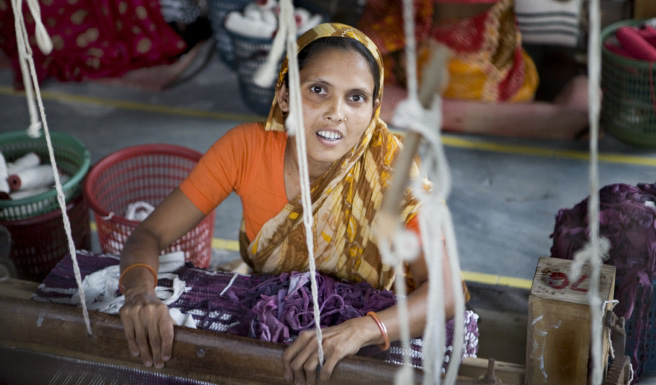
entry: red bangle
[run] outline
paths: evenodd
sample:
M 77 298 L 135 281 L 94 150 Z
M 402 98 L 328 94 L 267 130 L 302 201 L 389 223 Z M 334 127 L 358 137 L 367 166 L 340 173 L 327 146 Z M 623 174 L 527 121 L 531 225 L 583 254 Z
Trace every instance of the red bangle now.
M 389 349 L 390 345 L 390 339 L 386 328 L 384 324 L 380 319 L 376 313 L 372 311 L 371 311 L 367 313 L 367 316 L 371 316 L 373 318 L 381 332 L 383 336 L 384 342 L 381 346 L 380 344 L 379 347 L 382 351 L 386 351 Z
M 141 267 L 145 268 L 149 270 L 153 276 L 154 280 L 154 287 L 158 286 L 157 285 L 158 279 L 156 271 L 150 266 L 146 264 L 142 263 L 139 263 L 128 266 L 121 274 L 119 280 L 119 285 L 118 285 L 121 292 L 122 293 L 126 292 L 122 284 L 122 281 L 127 272 L 134 268 Z

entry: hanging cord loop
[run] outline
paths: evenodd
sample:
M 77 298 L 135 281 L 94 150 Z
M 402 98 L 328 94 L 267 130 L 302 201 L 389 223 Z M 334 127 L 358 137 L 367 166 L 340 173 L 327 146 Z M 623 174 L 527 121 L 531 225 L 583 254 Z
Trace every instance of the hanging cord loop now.
M 15 21 L 16 35 L 21 66 L 30 115 L 31 123 L 27 134 L 34 138 L 40 136 L 41 126 L 44 132 L 55 182 L 55 186 L 57 193 L 57 199 L 62 215 L 63 223 L 67 238 L 69 250 L 73 263 L 75 277 L 80 297 L 86 328 L 89 335 L 93 335 L 87 309 L 80 271 L 77 259 L 76 251 L 72 236 L 70 221 L 67 213 L 65 197 L 59 174 L 53 147 L 47 123 L 31 49 L 28 43 L 28 35 L 22 11 L 22 0 L 12 0 Z M 52 43 L 42 22 L 38 0 L 27 0 L 28 7 L 34 19 L 36 27 L 36 37 L 37 43 L 44 54 L 49 54 L 52 48 Z M 34 99 L 36 99 L 41 120 L 39 123 L 34 104 Z

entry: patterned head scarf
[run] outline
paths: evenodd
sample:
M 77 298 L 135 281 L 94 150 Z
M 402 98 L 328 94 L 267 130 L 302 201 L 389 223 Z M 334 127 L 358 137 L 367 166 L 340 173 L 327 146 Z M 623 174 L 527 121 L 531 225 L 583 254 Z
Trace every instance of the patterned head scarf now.
M 401 146 L 400 141 L 388 131 L 386 124 L 379 118 L 380 104 L 358 144 L 311 184 L 311 194 L 314 222 L 313 226 L 315 254 L 317 270 L 335 277 L 355 282 L 365 281 L 377 288 L 390 289 L 394 279 L 394 271 L 382 262 L 372 231 L 375 216 L 382 206 L 383 193 L 390 181 L 393 161 Z M 258 273 L 278 274 L 293 271 L 304 271 L 308 270 L 307 251 L 300 199 L 296 199 L 264 225 L 254 240 L 248 240 L 244 231 L 240 235 L 240 250 L 245 261 Z M 371 52 L 379 68 L 380 78 L 380 90 L 377 97 L 382 98 L 383 70 L 381 55 L 372 41 L 357 29 L 345 25 L 332 23 L 320 25 L 302 35 L 298 40 L 299 52 L 312 41 L 325 37 L 338 37 L 357 40 Z M 284 116 L 275 98 L 264 130 L 285 131 Z M 418 210 L 418 202 L 408 193 L 400 204 L 401 220 L 406 223 L 415 216 Z M 282 65 L 276 88 L 276 95 L 283 83 L 288 68 L 286 58 Z M 413 173 L 417 173 L 417 168 L 413 166 Z

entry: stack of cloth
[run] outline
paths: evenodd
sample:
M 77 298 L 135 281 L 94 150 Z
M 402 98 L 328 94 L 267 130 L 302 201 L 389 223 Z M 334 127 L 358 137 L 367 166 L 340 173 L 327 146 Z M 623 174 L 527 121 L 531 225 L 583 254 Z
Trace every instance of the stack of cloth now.
M 173 319 L 180 325 L 250 337 L 272 342 L 290 344 L 302 330 L 315 328 L 309 273 L 291 272 L 277 276 L 265 275 L 250 276 L 233 273 L 204 270 L 185 265 L 183 253 L 174 253 L 160 258 L 159 278 L 156 293 L 169 308 Z M 321 310 L 320 327 L 335 325 L 352 318 L 365 316 L 368 311 L 380 311 L 395 304 L 396 300 L 393 292 L 375 289 L 363 282 L 356 284 L 337 280 L 317 272 L 318 293 Z M 80 250 L 77 255 L 87 303 L 90 309 L 116 314 L 124 302 L 124 298 L 118 290 L 119 257 L 108 254 L 97 255 Z M 41 301 L 72 305 L 79 305 L 80 301 L 70 256 L 65 256 L 38 287 L 33 299 Z M 465 317 L 465 329 L 463 357 L 475 357 L 478 349 L 478 315 L 468 310 Z M 399 364 L 403 364 L 404 352 L 396 342 L 387 352 L 381 352 L 375 347 L 362 349 L 360 354 Z M 422 367 L 422 339 L 412 339 L 409 355 L 413 366 Z M 447 325 L 447 352 L 443 369 L 449 361 L 454 327 L 452 320 Z

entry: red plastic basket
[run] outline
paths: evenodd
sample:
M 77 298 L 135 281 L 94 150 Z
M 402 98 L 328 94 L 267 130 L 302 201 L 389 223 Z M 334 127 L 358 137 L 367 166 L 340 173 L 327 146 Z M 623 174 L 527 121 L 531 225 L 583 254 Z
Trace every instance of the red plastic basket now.
M 102 159 L 91 169 L 85 182 L 84 191 L 94 214 L 100 246 L 105 253 L 120 254 L 126 240 L 140 222 L 128 220 L 124 216 L 129 204 L 139 201 L 144 201 L 156 207 L 166 197 L 184 180 L 203 155 L 195 150 L 180 146 L 167 144 L 154 144 L 129 147 L 111 154 Z M 162 253 L 181 251 L 185 252 L 185 259 L 198 267 L 209 267 L 212 251 L 211 247 L 214 225 L 214 211 L 208 215 L 194 228 L 167 248 Z
M 12 238 L 10 257 L 15 266 L 18 278 L 41 282 L 55 265 L 69 252 L 68 242 L 64 227 L 61 210 L 59 209 L 38 216 L 20 220 L 0 221 L 0 224 L 8 229 Z M 91 246 L 89 207 L 82 193 L 69 202 L 66 209 L 70 222 L 73 240 L 76 248 L 89 250 Z

